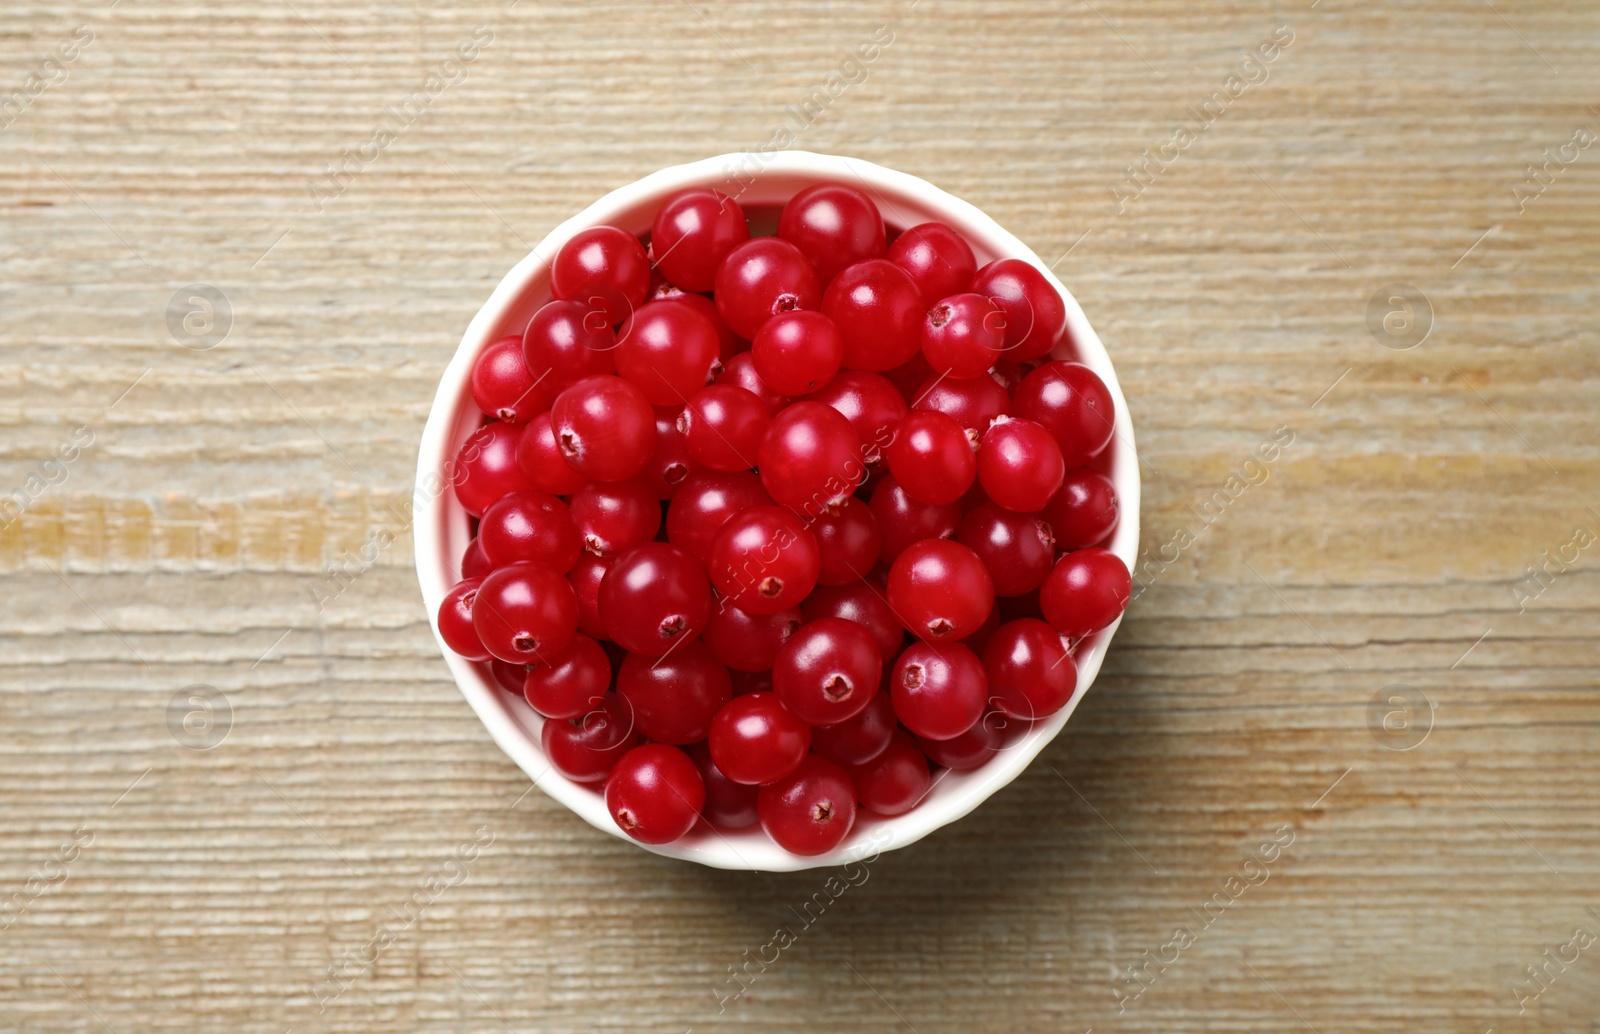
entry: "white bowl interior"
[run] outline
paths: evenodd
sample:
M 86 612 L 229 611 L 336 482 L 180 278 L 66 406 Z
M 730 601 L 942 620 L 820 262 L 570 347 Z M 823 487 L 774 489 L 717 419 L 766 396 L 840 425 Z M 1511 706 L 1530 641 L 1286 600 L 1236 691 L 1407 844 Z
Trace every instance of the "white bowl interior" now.
M 1056 356 L 1084 362 L 1104 380 L 1116 405 L 1116 437 L 1095 466 L 1110 475 L 1119 496 L 1121 515 L 1109 546 L 1132 570 L 1138 541 L 1140 485 L 1129 411 L 1106 351 L 1073 296 L 1034 252 L 978 209 L 916 177 L 852 158 L 794 151 L 726 155 L 665 169 L 610 193 L 558 227 L 508 273 L 469 326 L 442 379 L 420 446 L 413 526 L 419 581 L 436 638 L 438 606 L 459 575 L 459 560 L 470 539 L 469 517 L 449 490 L 439 491 L 441 473 L 482 418 L 470 395 L 469 375 L 477 355 L 494 339 L 521 332 L 537 308 L 549 299 L 549 260 L 578 230 L 604 223 L 647 236 L 657 208 L 675 192 L 691 186 L 709 186 L 735 196 L 746 208 L 779 206 L 802 187 L 826 180 L 857 187 L 875 200 L 892 231 L 928 221 L 947 222 L 967 237 L 981 264 L 999 257 L 1021 258 L 1041 269 L 1066 301 L 1069 343 Z M 776 846 L 758 827 L 736 832 L 711 831 L 704 823 L 688 836 L 668 845 L 639 845 L 653 852 L 721 868 L 784 871 L 836 865 L 880 851 L 904 846 L 963 816 L 1016 777 L 1062 728 L 1093 682 L 1119 621 L 1079 644 L 1075 652 L 1080 688 L 1063 710 L 1029 727 L 982 767 L 968 772 L 939 771 L 927 797 L 908 814 L 888 819 L 861 810 L 853 833 L 834 852 L 799 858 Z M 539 744 L 543 719 L 522 700 L 499 689 L 486 667 L 457 656 L 439 641 L 460 690 L 502 748 L 543 790 L 600 830 L 628 840 L 610 817 L 596 788 L 573 783 L 551 768 Z

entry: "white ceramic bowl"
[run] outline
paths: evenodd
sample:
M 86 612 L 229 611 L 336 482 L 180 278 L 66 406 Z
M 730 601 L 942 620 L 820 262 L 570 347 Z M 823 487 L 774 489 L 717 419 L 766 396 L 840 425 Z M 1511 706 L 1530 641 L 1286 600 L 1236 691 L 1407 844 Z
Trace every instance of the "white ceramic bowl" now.
M 1086 363 L 1104 380 L 1116 404 L 1116 436 L 1102 462 L 1119 494 L 1121 516 L 1110 547 L 1132 570 L 1138 540 L 1140 485 L 1128 409 L 1106 351 L 1072 295 L 1033 251 L 978 209 L 916 177 L 856 159 L 798 151 L 729 154 L 665 169 L 611 192 L 557 228 L 508 273 L 472 321 L 442 379 L 421 441 L 413 528 L 419 580 L 436 637 L 438 605 L 459 576 L 459 560 L 469 541 L 469 517 L 449 490 L 440 491 L 440 474 L 482 418 L 470 395 L 469 375 L 476 357 L 493 339 L 521 333 L 534 311 L 549 298 L 549 260 L 577 231 L 599 224 L 614 225 L 643 236 L 649 233 L 655 212 L 669 196 L 691 186 L 709 186 L 735 196 L 747 210 L 767 208 L 769 214 L 802 188 L 824 180 L 860 188 L 875 200 L 892 231 L 935 219 L 956 227 L 973 247 L 980 264 L 1003 256 L 1023 259 L 1041 270 L 1066 302 L 1070 346 L 1057 355 Z M 719 868 L 782 871 L 831 866 L 909 844 L 962 817 L 1017 776 L 1063 727 L 1093 682 L 1119 621 L 1077 646 L 1078 690 L 1065 709 L 1034 725 L 983 766 L 968 772 L 943 771 L 925 799 L 907 814 L 889 819 L 861 811 L 851 835 L 834 851 L 815 857 L 797 857 L 778 847 L 757 827 L 737 832 L 700 831 L 665 846 L 640 845 L 653 852 Z M 545 791 L 601 831 L 627 839 L 611 819 L 598 790 L 569 781 L 551 768 L 540 746 L 541 717 L 520 700 L 498 688 L 486 667 L 455 656 L 440 640 L 444 656 L 462 692 L 502 749 Z M 752 222 L 761 233 L 761 217 L 752 213 Z

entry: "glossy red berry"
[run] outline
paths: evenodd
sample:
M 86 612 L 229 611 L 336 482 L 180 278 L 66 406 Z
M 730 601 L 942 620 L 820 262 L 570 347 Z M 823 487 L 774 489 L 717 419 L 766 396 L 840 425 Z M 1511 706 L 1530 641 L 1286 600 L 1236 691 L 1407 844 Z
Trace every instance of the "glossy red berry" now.
M 809 725 L 832 725 L 849 720 L 866 707 L 877 691 L 884 661 L 873 635 L 858 623 L 838 618 L 823 618 L 802 626 L 781 648 L 773 666 L 774 692 L 787 709 Z
M 908 495 L 919 502 L 935 505 L 955 503 L 963 497 L 971 486 L 977 473 L 977 458 L 963 428 L 952 418 L 936 411 L 919 410 L 907 415 L 899 424 L 894 438 L 885 451 L 885 457 L 890 473 Z
M 692 292 L 710 292 L 714 289 L 717 270 L 730 252 L 750 237 L 744 212 L 735 200 L 717 191 L 697 187 L 685 190 L 671 197 L 657 213 L 652 227 L 650 251 L 656 267 L 675 285 Z
M 971 288 L 971 292 L 987 296 L 1005 312 L 1005 347 L 1008 360 L 1021 362 L 1046 356 L 1062 337 L 1066 323 L 1066 307 L 1061 295 L 1038 268 L 1021 259 L 1007 258 L 988 263 L 978 271 Z
M 702 467 L 690 454 L 687 444 L 677 425 L 682 408 L 662 407 L 656 410 L 656 431 L 655 446 L 651 457 L 638 478 L 658 500 L 670 500 L 693 472 Z
M 886 248 L 886 231 L 880 212 L 872 200 L 857 190 L 837 184 L 816 184 L 800 191 L 787 202 L 780 215 L 777 236 L 795 244 L 812 264 L 821 283 L 825 285 L 847 266 L 884 255 Z
M 730 385 L 716 384 L 703 388 L 690 397 L 679 418 L 677 427 L 683 435 L 691 456 L 702 466 L 719 471 L 749 470 L 755 466 L 759 448 L 771 421 L 770 412 L 760 398 L 745 389 Z
M 578 604 L 579 628 L 582 633 L 596 639 L 604 639 L 608 634 L 599 613 L 599 588 L 613 558 L 604 558 L 585 551 L 568 574 L 568 582 L 572 585 Z
M 748 472 L 723 472 L 702 470 L 691 474 L 669 505 L 666 517 L 667 539 L 704 563 L 709 559 L 712 540 L 728 518 L 752 506 L 773 505 L 756 474 Z
M 956 771 L 965 771 L 980 767 L 1006 748 L 1007 735 L 1021 723 L 997 711 L 990 711 L 969 729 L 958 736 L 943 740 L 932 740 L 921 737 L 916 738 L 917 745 L 927 758 L 937 764 Z
M 866 475 L 861 439 L 848 420 L 836 410 L 817 402 L 802 401 L 790 405 L 773 418 L 758 452 L 758 465 L 763 486 L 775 501 L 806 517 L 816 517 L 836 501 L 851 495 Z
M 934 372 L 958 380 L 976 378 L 984 374 L 1002 358 L 1005 333 L 1005 314 L 984 295 L 966 293 L 949 296 L 934 304 L 925 314 L 921 328 L 922 354 Z
M 978 479 L 988 497 L 1001 506 L 1018 512 L 1031 513 L 1042 510 L 1061 485 L 1065 471 L 1063 459 L 1055 440 L 1045 428 L 1030 420 L 1009 416 L 998 419 L 983 436 L 977 453 Z
M 735 248 L 718 268 L 713 299 L 725 321 L 734 332 L 746 340 L 753 339 L 766 321 L 779 313 L 801 309 L 819 309 L 821 292 L 816 272 L 802 252 L 792 244 L 775 237 L 762 237 L 749 240 Z
M 457 498 L 468 513 L 476 517 L 481 516 L 488 506 L 505 494 L 531 487 L 517 464 L 517 449 L 524 431 L 524 426 L 495 421 L 480 428 L 467 438 L 455 458 L 443 472 L 444 480 L 453 485 Z
M 577 603 L 572 587 L 560 574 L 544 564 L 524 562 L 498 568 L 482 580 L 472 606 L 473 626 L 488 653 L 502 660 L 518 663 L 545 663 L 568 647 L 577 629 Z
M 959 502 L 938 505 L 923 503 L 913 499 L 892 476 L 881 480 L 873 490 L 869 504 L 877 523 L 880 535 L 880 557 L 883 562 L 892 564 L 906 548 L 925 539 L 950 538 L 956 534 L 963 510 Z
M 617 557 L 601 581 L 598 599 L 600 614 L 610 639 L 630 652 L 660 658 L 683 642 L 694 639 L 705 626 L 711 607 L 710 587 L 702 565 L 686 552 L 668 543 L 646 542 Z
M 758 823 L 757 799 L 758 791 L 756 786 L 737 783 L 726 776 L 716 765 L 706 744 L 699 744 L 689 748 L 687 752 L 701 774 L 705 788 L 705 802 L 702 808 L 702 817 L 714 826 L 729 830 L 745 829 Z
M 794 854 L 808 856 L 823 854 L 837 847 L 848 835 L 854 824 L 856 812 L 856 792 L 848 773 L 837 764 L 815 755 L 809 755 L 791 775 L 761 788 L 758 798 L 758 810 L 762 827 L 779 846 Z
M 720 365 L 720 345 L 716 330 L 709 320 L 689 306 L 670 301 L 659 301 L 642 305 L 623 326 L 615 353 L 618 374 L 638 387 L 652 405 L 683 405 L 690 396 L 711 382 Z
M 682 643 L 662 658 L 631 654 L 623 661 L 617 675 L 617 691 L 632 708 L 637 731 L 648 740 L 680 745 L 698 742 L 709 734 L 713 717 L 733 697 L 727 668 L 716 660 L 701 641 Z
M 877 814 L 892 816 L 903 814 L 915 807 L 929 791 L 932 779 L 927 759 L 907 733 L 897 731 L 884 751 L 869 761 L 854 767 L 850 771 L 862 807 Z
M 935 377 L 923 382 L 913 400 L 912 409 L 938 411 L 956 420 L 966 432 L 970 443 L 975 448 L 995 418 L 1010 412 L 1011 400 L 1005 389 L 991 376 L 980 376 L 964 380 Z
M 972 249 L 956 230 L 943 223 L 931 222 L 914 226 L 903 232 L 888 249 L 887 258 L 908 272 L 917 284 L 925 305 L 931 307 L 937 300 L 969 290 L 978 268 Z
M 1060 448 L 1065 466 L 1071 468 L 1083 466 L 1104 450 L 1114 435 L 1114 405 L 1105 383 L 1088 367 L 1078 363 L 1055 361 L 1039 367 L 1027 374 L 1015 391 L 1013 413 L 1038 423 L 1050 433 Z
M 527 368 L 540 386 L 557 395 L 580 379 L 613 372 L 617 337 L 605 314 L 581 302 L 556 299 L 547 303 L 535 312 L 526 329 L 521 344 Z
M 794 772 L 805 758 L 811 742 L 811 729 L 799 718 L 787 710 L 774 694 L 758 692 L 737 696 L 721 707 L 711 724 L 708 746 L 716 766 L 734 782 L 750 785 L 770 783 Z
M 820 585 L 835 586 L 858 581 L 872 571 L 878 560 L 881 542 L 876 519 L 867 503 L 851 495 L 823 511 L 809 526 L 818 546 L 820 562 L 818 581 Z
M 554 768 L 567 778 L 579 783 L 591 783 L 605 780 L 615 765 L 639 740 L 634 730 L 631 712 L 615 693 L 607 693 L 600 701 L 582 714 L 567 720 L 546 720 L 541 731 L 542 749 Z
M 845 766 L 863 764 L 880 755 L 889 744 L 897 728 L 897 721 L 889 691 L 879 688 L 866 708 L 850 719 L 832 726 L 820 726 L 813 729 L 811 747 L 813 752 Z
M 730 668 L 730 678 L 732 682 L 734 695 L 737 696 L 755 692 L 772 692 L 771 674 L 770 670 L 758 672 L 745 672 Z
M 437 626 L 440 637 L 451 651 L 470 661 L 486 661 L 491 655 L 479 638 L 472 621 L 472 608 L 481 582 L 480 578 L 465 578 L 452 587 L 442 601 L 437 614 Z
M 751 344 L 751 355 L 756 370 L 762 381 L 778 393 L 790 396 L 802 395 L 820 389 L 830 381 L 839 370 L 843 355 L 843 339 L 833 321 L 818 311 L 798 310 L 775 315 L 761 327 Z
M 704 642 L 718 661 L 730 668 L 745 672 L 758 672 L 770 670 L 781 646 L 803 623 L 799 608 L 792 607 L 769 614 L 751 614 L 725 601 L 721 606 L 714 607 L 702 636 Z
M 529 705 L 547 719 L 568 719 L 578 717 L 598 705 L 604 697 L 611 683 L 612 669 L 606 653 L 596 640 L 587 635 L 581 634 L 575 636 L 569 646 L 546 664 L 529 666 L 523 681 L 523 694 Z
M 512 663 L 490 657 L 488 664 L 494 684 L 507 693 L 513 696 L 521 694 L 526 675 L 531 666 L 519 663 Z
M 1061 557 L 1041 587 L 1039 601 L 1045 620 L 1057 630 L 1070 638 L 1079 638 L 1109 626 L 1122 614 L 1131 596 L 1131 579 L 1127 567 L 1120 558 L 1105 549 L 1087 548 L 1068 553 Z
M 930 539 L 913 544 L 899 555 L 891 566 L 886 589 L 887 599 L 897 616 L 915 636 L 932 641 L 956 641 L 971 635 L 981 627 L 993 606 L 994 593 L 991 575 L 976 554 L 965 545 L 940 539 Z
M 620 482 L 641 472 L 649 461 L 655 446 L 655 413 L 643 392 L 627 380 L 609 375 L 584 378 L 563 391 L 552 407 L 551 426 L 558 450 L 567 463 L 591 480 Z
M 996 596 L 1016 596 L 1038 589 L 1055 562 L 1055 540 L 1050 525 L 1037 513 L 1027 514 L 1010 511 L 986 499 L 972 508 L 963 519 L 956 536 L 957 541 L 973 550 L 991 574 Z
M 516 464 L 528 487 L 555 495 L 569 495 L 587 482 L 587 478 L 570 464 L 561 454 L 552 429 L 550 413 L 539 413 L 528 422 L 516 447 Z
M 847 419 L 860 437 L 864 460 L 869 463 L 877 463 L 882 451 L 892 440 L 896 426 L 909 412 L 906 401 L 892 383 L 882 375 L 865 371 L 846 370 L 841 372 L 824 387 L 808 396 L 809 401 L 819 402 L 836 410 Z
M 636 478 L 628 481 L 604 483 L 594 482 L 586 484 L 571 496 L 570 513 L 576 536 L 584 551 L 599 556 L 612 557 L 655 538 L 662 520 L 661 508 L 658 501 L 642 479 Z
M 731 604 L 755 615 L 776 613 L 798 605 L 815 587 L 821 563 L 815 540 L 797 516 L 779 506 L 766 505 L 747 508 L 727 519 L 718 531 L 708 553 L 708 569 L 719 594 Z
M 615 227 L 599 226 L 579 231 L 560 249 L 551 268 L 551 290 L 557 299 L 588 302 L 600 297 L 613 325 L 620 324 L 633 308 L 643 303 L 649 288 L 650 266 L 644 247 L 636 236 Z
M 921 348 L 921 319 L 926 310 L 916 283 L 906 271 L 884 259 L 868 259 L 844 269 L 829 284 L 822 300 L 822 310 L 838 327 L 843 339 L 843 365 L 847 368 L 872 371 L 888 370 L 904 363 Z
M 740 387 L 756 395 L 767 406 L 769 413 L 774 415 L 790 403 L 790 399 L 776 392 L 762 381 L 755 367 L 752 353 L 740 352 L 725 360 L 723 373 L 718 377 L 716 383 Z
M 698 820 L 705 801 L 705 789 L 702 777 L 694 763 L 682 750 L 662 744 L 646 744 L 632 749 L 618 761 L 606 780 L 605 797 L 607 808 L 619 827 L 630 837 L 642 843 L 661 844 L 675 840 L 687 833 Z
M 468 545 L 462 556 L 460 566 L 460 574 L 462 579 L 478 579 L 488 574 L 492 567 L 483 551 L 481 542 L 475 537 Z
M 1074 659 L 1069 655 L 1061 634 L 1045 622 L 1034 619 L 1020 619 L 1003 624 L 990 638 L 983 652 L 983 663 L 989 686 L 989 705 L 1012 717 L 1032 721 L 1053 715 L 1069 702 L 1077 686 L 1077 673 Z
M 500 339 L 490 344 L 474 364 L 471 376 L 471 391 L 475 402 L 486 415 L 511 423 L 524 423 L 535 415 L 548 409 L 554 398 L 556 388 L 547 381 L 538 381 L 530 371 L 523 355 L 521 339 L 514 336 Z
M 1087 548 L 1103 541 L 1116 526 L 1119 512 L 1118 498 L 1111 479 L 1098 472 L 1081 468 L 1067 471 L 1061 487 L 1045 508 L 1043 515 L 1054 531 L 1057 548 L 1070 551 Z
M 705 295 L 680 292 L 666 299 L 692 308 L 709 322 L 715 330 L 718 338 L 720 356 L 724 365 L 732 357 L 748 347 L 748 343 L 739 338 L 723 320 L 713 300 Z
M 883 372 L 882 376 L 890 382 L 901 395 L 904 402 L 909 405 L 917 401 L 920 396 L 921 386 L 937 377 L 919 349 L 906 363 Z
M 819 587 L 803 602 L 802 611 L 805 622 L 812 622 L 828 617 L 842 618 L 859 624 L 870 633 L 884 658 L 891 658 L 897 655 L 904 641 L 905 630 L 889 605 L 882 585 L 863 580 L 836 587 Z
M 503 496 L 485 511 L 479 526 L 479 540 L 492 567 L 500 567 L 520 561 L 538 561 L 560 574 L 566 574 L 577 561 L 580 550 L 579 538 L 566 504 L 549 493 L 518 490 Z
M 890 691 L 895 711 L 901 723 L 918 736 L 933 740 L 949 739 L 968 731 L 983 714 L 988 697 L 987 678 L 981 661 L 969 648 L 959 643 L 935 643 L 917 642 L 906 648 L 896 662 L 890 676 Z

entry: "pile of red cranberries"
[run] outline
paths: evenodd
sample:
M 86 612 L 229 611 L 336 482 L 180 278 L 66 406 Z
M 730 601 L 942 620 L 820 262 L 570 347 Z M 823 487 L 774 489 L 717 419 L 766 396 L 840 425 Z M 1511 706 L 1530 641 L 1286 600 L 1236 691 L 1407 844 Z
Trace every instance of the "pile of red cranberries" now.
M 464 443 L 447 478 L 477 529 L 437 618 L 441 637 L 543 716 L 542 745 L 552 765 L 570 780 L 600 788 L 619 828 L 642 843 L 668 843 L 703 821 L 726 831 L 759 823 L 779 846 L 800 856 L 828 852 L 849 834 L 859 807 L 888 817 L 909 811 L 930 790 L 934 768 L 975 769 L 1022 728 L 1061 709 L 1076 691 L 1075 642 L 1115 621 L 1130 598 L 1130 572 L 1103 544 L 1119 516 L 1112 481 L 1090 466 L 1113 438 L 1113 403 L 1105 385 L 1086 365 L 1047 357 L 1069 347 L 1064 301 L 1033 264 L 1006 258 L 978 267 L 973 250 L 951 226 L 928 222 L 891 235 L 871 198 L 840 184 L 807 187 L 781 208 L 775 236 L 753 236 L 739 203 L 708 188 L 684 190 L 660 208 L 647 243 L 625 230 L 601 225 L 575 235 L 553 260 L 551 294 L 521 334 L 490 343 L 471 372 L 472 396 L 489 419 Z

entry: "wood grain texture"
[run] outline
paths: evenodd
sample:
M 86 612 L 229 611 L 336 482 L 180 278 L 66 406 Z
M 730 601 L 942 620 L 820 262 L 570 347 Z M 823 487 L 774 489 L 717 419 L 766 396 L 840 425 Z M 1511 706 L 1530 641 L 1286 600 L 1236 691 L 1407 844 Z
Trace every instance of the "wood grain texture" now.
M 25 903 L 0 934 L 0 1031 L 969 1031 L 1600 1031 L 1600 944 L 1528 978 L 1581 927 L 1600 934 L 1599 545 L 1538 583 L 1526 571 L 1600 523 L 1600 147 L 1528 178 L 1578 132 L 1600 132 L 1600 8 L 1552 1 L 1241 4 L 1168 0 L 506 4 L 120 3 L 9 5 L 0 40 L 0 491 L 24 490 L 27 509 L 0 532 L 0 900 Z M 965 821 L 879 861 L 809 927 L 796 916 L 826 877 L 730 874 L 661 861 L 590 829 L 528 786 L 465 705 L 436 653 L 391 503 L 409 494 L 417 440 L 438 377 L 468 320 L 504 272 L 555 224 L 605 191 L 664 165 L 761 144 L 881 25 L 894 39 L 794 142 L 908 170 L 975 202 L 1054 261 L 1118 364 L 1144 459 L 1144 584 L 1090 696 L 1036 765 Z M 480 27 L 494 32 L 475 62 L 337 195 L 318 206 L 311 187 Z M 212 349 L 186 349 L 167 328 L 168 300 L 195 282 L 215 286 L 232 308 L 228 338 Z M 1428 297 L 1432 331 L 1415 349 L 1388 349 L 1368 330 L 1368 299 L 1397 282 Z M 1234 74 L 1256 79 L 1118 211 L 1127 167 L 1167 143 Z M 227 739 L 203 752 L 176 743 L 167 714 L 198 685 L 222 692 L 233 712 Z M 1403 684 L 1432 701 L 1432 734 L 1412 749 L 1369 728 L 1369 703 Z M 312 587 L 381 528 L 398 538 L 320 611 Z M 799 939 L 720 1011 L 717 992 L 785 924 Z M 1277 427 L 1294 433 L 1267 477 L 1233 497 L 1224 486 Z M 1294 840 L 1260 877 L 1246 855 L 1282 827 Z M 1259 70 L 1239 63 L 1283 26 L 1294 39 Z M 426 888 L 465 844 L 464 880 L 432 899 Z M 343 958 L 349 988 L 318 1010 L 327 967 Z M 1171 962 L 1150 964 L 1181 926 L 1196 936 Z M 45 467 L 77 433 L 93 435 L 71 463 Z

